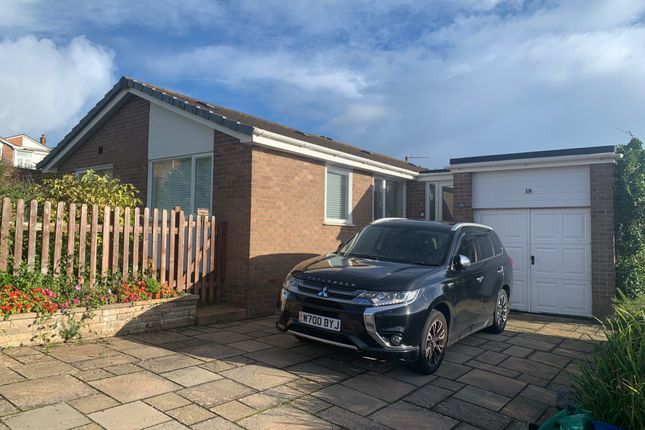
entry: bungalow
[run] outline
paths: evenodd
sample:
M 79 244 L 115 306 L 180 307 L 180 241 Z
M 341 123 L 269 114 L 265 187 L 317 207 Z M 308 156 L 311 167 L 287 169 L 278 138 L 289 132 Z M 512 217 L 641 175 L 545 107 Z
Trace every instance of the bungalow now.
M 226 276 L 221 295 L 223 303 L 245 308 L 248 317 L 272 314 L 283 277 L 294 264 L 312 255 L 329 252 L 375 218 L 402 217 L 451 221 L 480 220 L 499 228 L 516 265 L 519 296 L 514 306 L 527 311 L 588 315 L 595 314 L 607 312 L 613 290 L 613 212 L 611 201 L 614 147 L 586 148 L 575 153 L 519 154 L 493 159 L 453 159 L 448 169 L 430 171 L 407 162 L 341 143 L 328 137 L 315 135 L 123 77 L 38 166 L 46 172 L 79 173 L 91 168 L 135 184 L 148 207 L 167 208 L 178 206 L 190 211 L 206 210 L 228 223 Z M 543 270 L 531 278 L 529 254 Z M 530 197 L 505 188 L 506 181 L 519 186 Z M 506 233 L 504 229 L 510 219 L 525 220 Z M 542 238 L 557 225 L 558 236 Z M 551 193 L 553 199 L 544 198 L 543 192 Z M 553 253 L 545 248 L 556 243 Z M 512 193 L 502 203 L 504 192 Z
M 46 157 L 50 150 L 46 145 L 46 136 L 42 134 L 39 142 L 25 134 L 20 134 L 0 139 L 0 158 L 13 166 L 28 169 L 35 169 L 37 164 Z

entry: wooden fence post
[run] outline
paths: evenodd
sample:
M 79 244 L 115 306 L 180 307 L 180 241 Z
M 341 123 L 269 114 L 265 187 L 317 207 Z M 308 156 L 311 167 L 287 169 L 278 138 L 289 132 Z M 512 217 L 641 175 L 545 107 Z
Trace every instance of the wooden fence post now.
M 9 234 L 12 215 L 12 201 L 7 197 L 3 198 L 2 217 L 0 229 L 0 270 L 4 271 L 7 270 L 9 250 Z
M 30 271 L 34 270 L 36 253 L 36 246 L 37 224 L 37 218 L 38 204 L 36 200 L 32 200 L 30 204 L 29 224 L 28 245 L 28 255 L 27 259 L 28 263 L 28 267 Z

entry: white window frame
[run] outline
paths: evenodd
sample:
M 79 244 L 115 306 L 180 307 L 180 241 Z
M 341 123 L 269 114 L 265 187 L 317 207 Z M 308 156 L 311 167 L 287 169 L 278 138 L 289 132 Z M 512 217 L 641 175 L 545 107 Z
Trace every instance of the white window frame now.
M 430 214 L 429 191 L 430 185 L 434 185 L 436 190 L 435 199 L 435 211 L 436 217 L 435 221 L 443 221 L 443 208 L 442 191 L 444 186 L 454 188 L 454 185 L 452 181 L 431 181 L 425 183 L 425 219 L 430 221 L 429 212 Z
M 380 179 L 382 182 L 383 201 L 382 206 L 382 212 L 385 218 L 387 206 L 387 201 L 386 192 L 387 182 L 396 182 L 402 185 L 402 204 L 403 212 L 402 217 L 406 218 L 407 212 L 407 185 L 406 181 L 402 181 L 388 177 L 382 176 L 374 176 L 372 182 L 373 192 L 372 197 L 372 201 L 374 204 L 374 199 L 376 190 L 375 181 Z M 372 203 L 372 220 L 375 220 L 375 216 L 374 205 Z
M 325 165 L 324 188 L 324 225 L 330 225 L 353 226 L 353 208 L 352 191 L 353 185 L 352 170 L 350 170 L 330 165 Z M 327 178 L 328 172 L 345 175 L 348 175 L 348 188 L 347 192 L 348 212 L 347 219 L 327 218 Z
M 153 166 L 154 162 L 163 161 L 183 159 L 191 158 L 191 185 L 190 208 L 180 208 L 186 213 L 196 213 L 195 203 L 196 181 L 196 160 L 199 158 L 211 158 L 211 164 L 213 161 L 214 155 L 211 151 L 206 153 L 189 154 L 153 159 L 148 161 L 148 168 L 147 189 L 149 190 L 147 193 L 147 207 L 152 208 L 153 188 Z M 212 214 L 213 188 L 213 182 L 214 166 L 211 167 L 210 184 L 211 190 L 208 210 Z
M 88 170 L 93 170 L 94 172 L 98 172 L 108 170 L 112 170 L 112 173 L 114 173 L 113 168 L 113 164 L 102 164 L 104 165 L 100 165 L 83 168 L 76 169 L 74 172 L 77 177 L 78 178 L 82 177 Z

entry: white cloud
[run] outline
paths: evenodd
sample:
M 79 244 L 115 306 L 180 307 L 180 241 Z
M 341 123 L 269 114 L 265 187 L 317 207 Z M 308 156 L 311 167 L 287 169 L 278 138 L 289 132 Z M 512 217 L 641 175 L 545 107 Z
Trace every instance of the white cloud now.
M 0 41 L 0 57 L 2 61 L 0 74 L 0 134 L 5 136 L 20 133 L 26 133 L 35 137 L 45 132 L 60 136 L 69 131 L 69 127 L 93 105 L 97 102 L 114 83 L 113 69 L 113 54 L 106 48 L 93 44 L 83 37 L 74 38 L 67 45 L 59 45 L 48 39 L 38 39 L 33 36 L 26 36 L 17 39 Z
M 229 46 L 207 46 L 185 52 L 164 56 L 157 56 L 149 59 L 148 65 L 158 75 L 171 78 L 196 78 L 221 82 L 231 86 L 260 85 L 269 83 L 274 84 L 282 84 L 312 93 L 326 92 L 350 98 L 360 97 L 361 91 L 369 84 L 361 73 L 331 62 L 324 56 L 303 57 L 297 53 L 279 50 L 271 52 L 250 51 Z

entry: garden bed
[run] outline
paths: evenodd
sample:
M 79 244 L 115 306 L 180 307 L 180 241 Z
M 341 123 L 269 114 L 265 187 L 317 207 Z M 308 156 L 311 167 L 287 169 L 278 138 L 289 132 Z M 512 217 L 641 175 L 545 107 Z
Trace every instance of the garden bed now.
M 77 307 L 62 312 L 58 311 L 48 315 L 41 315 L 34 313 L 22 313 L 8 316 L 5 320 L 0 319 L 0 347 L 11 347 L 25 345 L 40 345 L 55 342 L 63 342 L 73 338 L 91 339 L 119 335 L 123 335 L 190 326 L 194 325 L 195 321 L 198 296 L 189 294 L 177 297 L 122 303 L 108 304 L 89 310 L 83 307 Z

